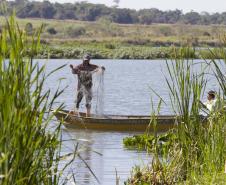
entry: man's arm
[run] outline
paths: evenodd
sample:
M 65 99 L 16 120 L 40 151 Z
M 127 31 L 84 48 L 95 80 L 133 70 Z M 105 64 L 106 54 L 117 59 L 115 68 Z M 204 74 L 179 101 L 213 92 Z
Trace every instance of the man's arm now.
M 91 71 L 96 72 L 98 72 L 100 70 L 105 71 L 105 67 L 103 66 L 99 66 L 92 64 L 91 65 L 93 70 Z
M 79 71 L 79 66 L 74 67 L 73 65 L 70 65 L 70 67 L 72 70 L 72 74 L 79 74 L 80 70 Z

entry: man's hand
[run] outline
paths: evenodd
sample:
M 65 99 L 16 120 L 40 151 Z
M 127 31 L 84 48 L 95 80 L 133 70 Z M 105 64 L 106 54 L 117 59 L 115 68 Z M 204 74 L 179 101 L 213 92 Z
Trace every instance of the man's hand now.
M 71 70 L 72 68 L 72 73 L 75 74 L 80 74 L 80 70 L 76 67 L 74 69 L 73 65 L 70 65 Z

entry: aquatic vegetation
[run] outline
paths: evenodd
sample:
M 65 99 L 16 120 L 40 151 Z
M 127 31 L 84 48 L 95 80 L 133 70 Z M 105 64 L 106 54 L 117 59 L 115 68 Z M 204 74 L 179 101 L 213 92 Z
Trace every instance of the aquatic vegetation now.
M 77 59 L 81 59 L 84 53 L 92 53 L 92 58 L 95 59 L 154 59 L 179 58 L 184 57 L 192 59 L 198 59 L 205 55 L 207 57 L 209 57 L 205 49 L 196 50 L 195 48 L 187 48 L 185 53 L 185 48 L 181 47 L 156 47 L 144 46 L 126 45 L 122 45 L 118 44 L 112 48 L 106 47 L 106 43 L 104 41 L 103 43 L 89 44 L 83 44 L 79 45 L 75 44 L 74 46 L 62 46 L 61 48 L 59 44 L 57 47 L 50 46 L 46 46 L 41 49 L 37 56 L 39 58 L 47 58 L 45 57 L 54 58 L 62 58 Z
M 126 148 L 129 149 L 145 150 L 148 152 L 154 152 L 155 150 L 155 143 L 157 138 L 157 141 L 157 142 L 159 146 L 159 152 L 160 156 L 162 154 L 171 147 L 173 146 L 172 144 L 176 141 L 173 141 L 177 139 L 175 133 L 174 135 L 173 130 L 172 130 L 166 133 L 160 134 L 155 138 L 156 137 L 152 134 L 151 133 L 147 133 L 143 135 L 135 135 L 131 137 L 126 137 L 123 139 L 123 143 Z

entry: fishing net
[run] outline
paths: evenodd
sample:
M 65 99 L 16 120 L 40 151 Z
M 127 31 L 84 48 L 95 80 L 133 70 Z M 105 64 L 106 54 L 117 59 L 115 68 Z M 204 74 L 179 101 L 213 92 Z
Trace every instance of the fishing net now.
M 104 71 L 102 70 L 98 70 L 98 72 L 94 73 L 93 78 L 93 96 L 95 97 L 93 97 L 95 101 L 93 102 L 93 106 L 95 114 L 101 116 L 105 115 L 104 114 L 104 86 L 105 88 L 104 83 Z
M 99 69 L 94 71 L 96 72 L 86 72 L 88 71 L 81 72 L 79 76 L 76 75 L 81 84 L 81 86 L 77 93 L 82 93 L 83 95 L 83 99 L 85 99 L 81 101 L 85 101 L 86 96 L 87 98 L 87 93 L 89 93 L 92 97 L 92 112 L 99 116 L 105 115 L 104 114 L 104 72 L 101 68 L 97 68 Z M 78 99 L 79 97 L 80 96 L 76 96 L 76 100 L 75 102 L 79 101 Z M 86 90 L 90 88 L 91 92 L 90 92 Z M 75 106 L 76 113 L 78 111 Z

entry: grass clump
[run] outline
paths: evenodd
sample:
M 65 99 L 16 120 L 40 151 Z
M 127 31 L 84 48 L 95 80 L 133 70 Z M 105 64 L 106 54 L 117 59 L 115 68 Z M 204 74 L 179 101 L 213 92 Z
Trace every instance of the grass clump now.
M 52 119 L 50 112 L 56 98 L 63 92 L 59 90 L 52 92 L 48 89 L 44 89 L 44 84 L 48 76 L 44 74 L 45 66 L 40 66 L 34 62 L 31 55 L 25 55 L 28 49 L 33 56 L 37 53 L 40 43 L 40 36 L 41 30 L 37 31 L 31 44 L 27 46 L 27 36 L 24 32 L 20 30 L 13 17 L 5 20 L 7 24 L 0 35 L 0 77 L 1 81 L 0 86 L 0 170 L 0 184 L 7 185 L 15 184 L 19 185 L 30 184 L 43 184 L 47 185 L 58 184 L 63 184 L 62 176 L 62 172 L 59 167 L 60 159 L 60 150 L 62 142 L 60 138 L 60 125 L 50 131 L 50 123 Z

